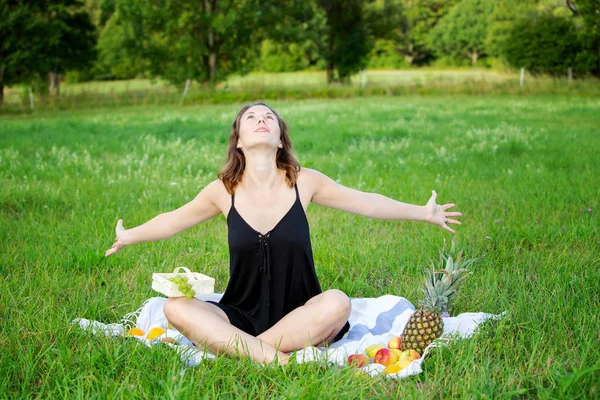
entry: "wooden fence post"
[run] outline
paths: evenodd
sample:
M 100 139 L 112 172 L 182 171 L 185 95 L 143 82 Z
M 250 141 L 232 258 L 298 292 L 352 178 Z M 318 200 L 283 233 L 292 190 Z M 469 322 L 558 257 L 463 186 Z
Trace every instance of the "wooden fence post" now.
M 35 107 L 34 102 L 34 98 L 31 86 L 30 85 L 28 89 L 29 95 L 29 97 L 30 107 L 33 112 Z
M 523 86 L 524 84 L 525 73 L 525 69 L 526 68 L 522 67 L 520 73 L 520 86 Z
M 184 100 L 189 90 L 190 85 L 191 81 L 189 78 L 186 81 L 183 94 L 183 98 Z

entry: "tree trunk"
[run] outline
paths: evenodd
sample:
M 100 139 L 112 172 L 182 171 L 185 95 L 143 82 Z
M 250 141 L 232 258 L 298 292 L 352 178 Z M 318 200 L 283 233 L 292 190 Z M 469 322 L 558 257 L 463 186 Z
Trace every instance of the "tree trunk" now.
M 209 54 L 208 61 L 209 80 L 212 84 L 216 84 L 217 62 L 217 55 L 215 45 L 215 36 L 213 28 L 211 23 L 208 28 L 208 50 Z M 208 16 L 212 16 L 214 14 L 216 5 L 213 1 L 205 0 L 205 9 Z
M 409 42 L 407 54 L 405 55 L 405 59 L 409 66 L 412 66 L 414 61 L 414 44 Z
M 205 83 L 210 81 L 210 66 L 209 57 L 205 55 L 203 55 L 202 58 L 202 63 L 206 72 L 205 79 L 202 81 Z
M 54 72 L 49 72 L 49 94 L 58 96 L 60 93 L 60 76 L 58 73 Z
M 472 64 L 474 67 L 477 63 L 478 59 L 478 54 L 477 52 L 474 52 L 471 54 Z
M 211 50 L 209 57 L 210 78 L 211 83 L 216 83 L 217 77 L 217 65 L 216 61 L 217 59 L 217 55 L 215 51 Z
M 333 82 L 334 63 L 333 59 L 334 45 L 334 35 L 333 31 L 330 31 L 329 35 L 328 48 L 327 71 L 327 83 L 329 84 Z
M 3 94 L 4 88 L 3 77 L 4 71 L 4 67 L 0 68 L 0 106 L 4 105 L 3 104 L 3 102 L 4 92 Z

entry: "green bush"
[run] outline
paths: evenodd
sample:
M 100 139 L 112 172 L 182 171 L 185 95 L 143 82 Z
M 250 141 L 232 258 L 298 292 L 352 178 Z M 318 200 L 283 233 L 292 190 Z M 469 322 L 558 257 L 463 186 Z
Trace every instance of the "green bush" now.
M 399 52 L 394 41 L 390 40 L 377 40 L 368 57 L 368 69 L 393 69 L 406 68 L 409 66 L 404 57 Z
M 302 44 L 293 43 L 285 44 L 276 43 L 270 40 L 264 40 L 261 45 L 260 70 L 267 72 L 292 72 L 305 69 L 309 65 L 307 57 L 306 46 Z
M 95 71 L 96 79 L 128 79 L 133 78 L 142 72 L 137 64 L 135 57 L 128 53 L 125 43 L 126 38 L 123 25 L 119 24 L 118 13 L 115 13 L 108 21 L 101 33 L 97 44 L 98 56 L 98 60 L 95 66 Z
M 504 45 L 504 54 L 508 62 L 515 68 L 525 67 L 527 71 L 534 74 L 545 73 L 553 75 L 566 75 L 568 67 L 575 67 L 578 53 L 580 52 L 580 44 L 575 25 L 571 19 L 554 16 L 548 13 L 533 14 L 516 22 L 510 32 L 507 40 Z

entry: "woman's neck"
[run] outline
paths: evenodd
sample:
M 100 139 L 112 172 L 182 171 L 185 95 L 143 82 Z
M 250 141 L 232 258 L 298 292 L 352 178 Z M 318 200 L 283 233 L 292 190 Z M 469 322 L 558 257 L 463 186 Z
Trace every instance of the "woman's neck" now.
M 245 154 L 245 158 L 246 164 L 241 183 L 244 188 L 248 190 L 262 192 L 269 192 L 274 187 L 281 185 L 281 182 L 285 179 L 283 171 L 278 169 L 276 163 L 276 152 L 271 153 L 253 154 Z

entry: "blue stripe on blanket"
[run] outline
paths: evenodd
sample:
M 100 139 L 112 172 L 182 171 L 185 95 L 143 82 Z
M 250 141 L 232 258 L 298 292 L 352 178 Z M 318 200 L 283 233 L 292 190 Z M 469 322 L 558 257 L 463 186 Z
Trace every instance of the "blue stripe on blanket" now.
M 415 307 L 408 301 L 402 298 L 396 305 L 387 311 L 380 313 L 377 317 L 375 326 L 370 329 L 365 325 L 361 324 L 353 325 L 345 337 L 329 346 L 331 348 L 336 348 L 342 346 L 348 342 L 361 340 L 365 335 L 369 333 L 375 336 L 382 335 L 390 332 L 396 317 L 408 309 L 415 310 Z

